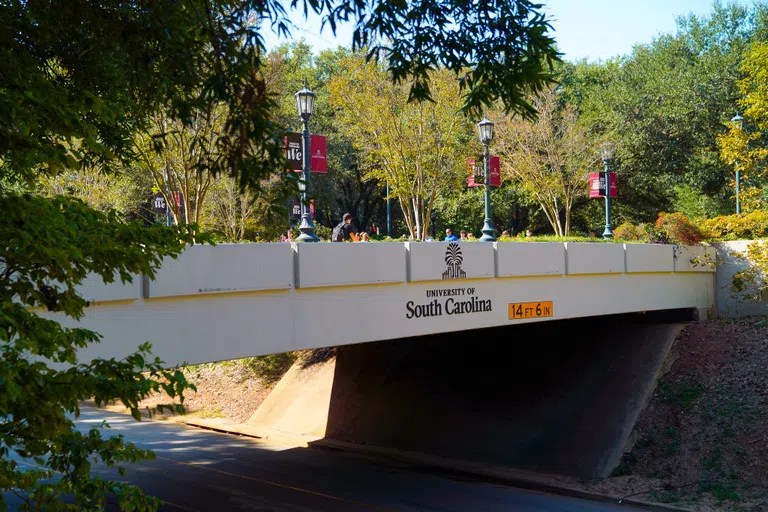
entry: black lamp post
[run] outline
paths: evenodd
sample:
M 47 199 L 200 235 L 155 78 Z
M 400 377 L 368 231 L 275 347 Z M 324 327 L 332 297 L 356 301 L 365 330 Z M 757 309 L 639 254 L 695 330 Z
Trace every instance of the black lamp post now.
M 740 168 L 741 167 L 737 162 L 736 169 L 736 182 L 735 186 L 736 198 L 736 213 L 739 214 L 741 213 L 740 195 L 740 179 L 741 175 Z M 743 128 L 744 118 L 738 114 L 732 118 L 731 121 L 734 125 L 734 127 L 740 131 L 744 129 Z
M 492 141 L 494 133 L 494 123 L 485 117 L 478 125 L 479 138 L 484 147 L 484 177 L 485 199 L 485 216 L 482 231 L 483 235 L 478 239 L 483 242 L 492 242 L 497 240 L 494 234 L 495 230 L 492 223 L 491 214 L 490 179 L 490 144 Z
M 301 207 L 302 219 L 299 229 L 301 233 L 298 238 L 298 241 L 305 242 L 318 242 L 319 239 L 315 233 L 315 227 L 313 223 L 307 195 L 307 191 L 310 184 L 310 176 L 311 172 L 310 165 L 310 141 L 309 120 L 313 112 L 315 96 L 315 94 L 307 88 L 307 84 L 305 80 L 303 89 L 296 93 L 297 105 L 300 116 L 303 122 L 302 140 L 302 160 L 303 182 L 298 183 L 301 194 Z
M 605 186 L 605 228 L 602 236 L 605 239 L 609 239 L 613 238 L 613 233 L 611 223 L 611 207 L 610 172 L 609 164 L 614 155 L 614 143 L 606 142 L 601 145 L 601 156 L 604 164 Z

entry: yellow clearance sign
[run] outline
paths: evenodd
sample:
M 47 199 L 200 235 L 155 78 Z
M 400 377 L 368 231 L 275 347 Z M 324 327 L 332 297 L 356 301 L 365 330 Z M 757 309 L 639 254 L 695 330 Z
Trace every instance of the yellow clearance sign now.
M 510 303 L 508 306 L 508 316 L 510 320 L 514 320 L 534 318 L 551 317 L 553 316 L 553 301 L 542 301 L 540 302 Z

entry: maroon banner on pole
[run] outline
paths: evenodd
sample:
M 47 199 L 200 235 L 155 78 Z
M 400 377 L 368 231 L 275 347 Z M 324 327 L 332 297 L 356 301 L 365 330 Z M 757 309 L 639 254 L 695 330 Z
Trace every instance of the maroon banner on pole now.
M 589 174 L 589 198 L 599 198 L 604 196 L 600 192 L 604 190 L 604 181 L 602 188 L 600 183 L 602 172 L 594 172 Z
M 490 156 L 490 185 L 492 186 L 501 187 L 500 162 L 500 158 L 497 156 Z
M 604 198 L 606 193 L 605 180 L 605 172 L 595 172 L 589 174 L 589 198 Z M 617 187 L 617 177 L 615 172 L 610 172 L 609 174 L 611 198 L 615 198 L 618 196 Z
M 469 187 L 482 186 L 484 185 L 484 180 L 482 174 L 478 174 L 477 163 L 476 159 L 469 159 L 467 161 L 469 170 L 468 185 Z M 490 185 L 498 187 L 501 186 L 500 165 L 500 157 L 492 156 L 490 159 Z M 482 166 L 482 161 L 480 163 Z
M 319 135 L 310 135 L 310 172 L 327 173 L 327 160 L 326 137 Z M 300 133 L 289 133 L 284 139 L 286 157 L 289 163 L 290 168 L 297 172 L 301 172 L 303 163 L 302 137 Z
M 483 186 L 482 180 L 477 184 L 475 180 L 476 175 L 479 179 L 481 176 L 477 176 L 476 161 L 475 159 L 468 159 L 467 163 L 468 163 L 469 170 L 468 187 Z
M 326 137 L 318 135 L 311 135 L 310 140 L 310 157 L 311 155 L 310 166 L 311 172 L 323 173 L 327 173 Z

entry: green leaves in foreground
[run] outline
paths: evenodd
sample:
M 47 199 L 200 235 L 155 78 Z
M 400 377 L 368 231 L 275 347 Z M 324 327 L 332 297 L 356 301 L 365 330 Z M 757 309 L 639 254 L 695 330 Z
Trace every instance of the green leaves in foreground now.
M 180 371 L 164 369 L 162 361 L 150 358 L 150 343 L 142 344 L 136 353 L 121 360 L 103 359 L 77 363 L 76 350 L 101 339 L 97 333 L 77 327 L 67 327 L 37 314 L 41 309 L 62 314 L 74 319 L 82 318 L 87 303 L 74 288 L 89 274 L 98 274 L 106 283 L 119 279 L 125 283 L 138 273 L 152 276 L 165 257 L 177 257 L 187 244 L 208 239 L 194 233 L 194 227 L 146 227 L 137 223 L 125 223 L 115 212 L 106 214 L 93 210 L 81 201 L 60 196 L 53 199 L 10 194 L 0 196 L 0 335 L 0 418 L 0 492 L 13 492 L 26 499 L 26 507 L 37 510 L 88 510 L 101 508 L 106 495 L 113 495 L 123 510 L 154 510 L 160 502 L 144 495 L 137 487 L 91 477 L 91 463 L 100 461 L 110 467 L 154 457 L 152 453 L 125 442 L 120 436 L 103 439 L 96 427 L 86 433 L 77 431 L 72 420 L 79 416 L 79 402 L 92 397 L 98 405 L 118 399 L 139 419 L 138 403 L 149 394 L 160 390 L 179 403 L 170 407 L 181 409 L 185 391 L 193 388 Z M 0 510 L 7 508 L 0 493 Z

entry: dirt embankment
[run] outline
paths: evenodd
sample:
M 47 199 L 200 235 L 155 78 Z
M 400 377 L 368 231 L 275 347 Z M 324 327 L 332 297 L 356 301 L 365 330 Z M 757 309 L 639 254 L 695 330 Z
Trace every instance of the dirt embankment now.
M 204 364 L 182 368 L 185 378 L 196 386 L 197 391 L 191 391 L 185 394 L 185 418 L 211 418 L 222 419 L 235 423 L 245 422 L 266 398 L 282 376 L 299 356 L 306 357 L 298 352 Z M 140 403 L 140 410 L 145 417 L 158 417 L 157 405 L 171 402 L 166 395 L 155 392 Z M 164 411 L 163 416 L 172 416 L 172 412 Z M 123 407 L 115 406 L 118 410 Z
M 669 372 L 661 379 L 645 410 L 641 415 L 630 440 L 633 446 L 623 457 L 620 465 L 609 479 L 587 484 L 588 489 L 616 496 L 632 496 L 638 499 L 674 504 L 695 510 L 768 510 L 768 378 L 768 320 L 748 318 L 735 321 L 713 321 L 689 326 L 673 348 L 674 361 Z

